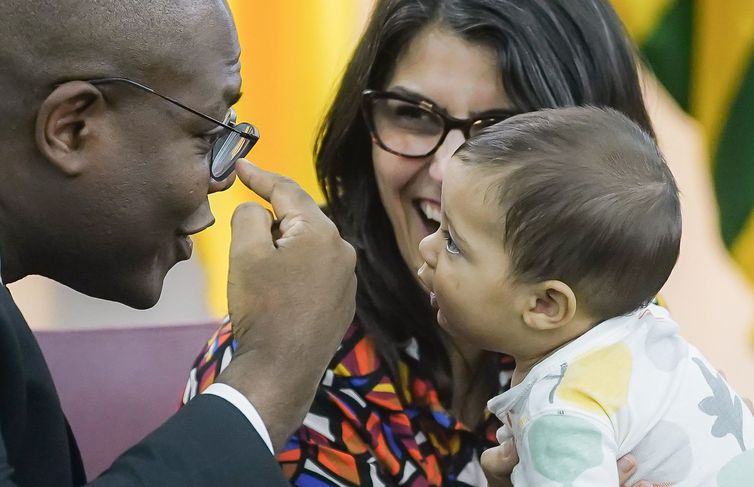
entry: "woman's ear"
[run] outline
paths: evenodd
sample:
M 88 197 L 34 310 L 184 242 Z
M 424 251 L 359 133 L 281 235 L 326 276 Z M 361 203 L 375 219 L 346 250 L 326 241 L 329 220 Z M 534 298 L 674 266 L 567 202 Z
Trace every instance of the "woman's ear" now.
M 37 114 L 35 130 L 35 139 L 38 149 L 52 165 L 67 175 L 72 176 L 78 175 L 86 166 L 88 162 L 84 149 L 91 134 L 93 123 L 93 116 L 97 106 L 103 107 L 102 94 L 91 84 L 81 81 L 71 81 L 58 86 L 43 102 Z
M 536 330 L 544 331 L 557 329 L 570 323 L 576 312 L 577 302 L 573 290 L 565 283 L 555 280 L 548 280 L 533 285 L 531 294 L 528 299 L 526 308 L 523 312 L 523 320 L 526 325 Z

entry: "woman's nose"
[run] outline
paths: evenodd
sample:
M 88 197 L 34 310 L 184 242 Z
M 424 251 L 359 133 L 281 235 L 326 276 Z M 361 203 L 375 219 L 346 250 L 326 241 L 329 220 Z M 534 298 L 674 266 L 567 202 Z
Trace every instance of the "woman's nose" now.
M 442 182 L 448 162 L 458 148 L 462 145 L 465 140 L 463 133 L 458 129 L 454 129 L 449 132 L 443 142 L 434 154 L 431 156 L 432 160 L 429 169 L 430 176 L 437 181 Z

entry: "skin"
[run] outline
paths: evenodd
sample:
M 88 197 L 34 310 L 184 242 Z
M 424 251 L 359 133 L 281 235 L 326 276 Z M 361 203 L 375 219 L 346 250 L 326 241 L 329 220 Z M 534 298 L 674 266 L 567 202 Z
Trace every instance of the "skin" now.
M 518 282 L 511 272 L 511 263 L 500 237 L 504 232 L 497 203 L 488 201 L 493 186 L 501 184 L 500 178 L 477 168 L 471 168 L 454 157 L 447 163 L 442 192 L 442 223 L 438 231 L 424 239 L 420 245 L 420 252 L 425 261 L 417 273 L 423 285 L 429 290 L 432 302 L 436 308 L 438 324 L 451 335 L 479 347 L 513 355 L 517 361 L 512 381 L 513 385 L 519 383 L 533 366 L 555 349 L 586 332 L 594 321 L 592 317 L 578 309 L 573 291 L 561 281 L 548 281 L 530 284 Z M 510 440 L 482 453 L 481 463 L 491 487 L 507 487 L 511 485 L 509 476 L 518 459 L 514 443 Z M 621 483 L 625 484 L 636 470 L 635 458 L 628 454 L 618 461 Z M 640 481 L 632 487 L 651 487 L 651 483 Z M 747 406 L 752 409 L 751 400 L 745 399 Z
M 425 287 L 430 290 L 431 302 L 437 308 L 437 323 L 451 335 L 480 348 L 512 355 L 517 361 L 511 384 L 516 385 L 526 376 L 532 367 L 555 349 L 589 330 L 596 321 L 577 306 L 575 295 L 569 286 L 560 281 L 553 280 L 531 283 L 521 282 L 515 278 L 509 253 L 500 238 L 504 231 L 499 208 L 493 197 L 495 185 L 506 183 L 489 171 L 470 167 L 453 156 L 447 165 L 442 194 L 442 220 L 440 228 L 421 242 L 420 251 L 425 262 L 417 273 Z
M 119 85 L 93 85 L 82 80 L 104 76 L 131 77 L 220 120 L 240 95 L 239 44 L 228 6 L 222 1 L 176 0 L 151 2 L 148 19 L 140 18 L 144 11 L 139 0 L 89 3 L 70 0 L 7 1 L 0 5 L 0 57 L 9 68 L 0 71 L 0 145 L 3 149 L 0 167 L 0 252 L 5 284 L 38 273 L 91 295 L 146 309 L 158 300 L 166 272 L 192 253 L 188 236 L 213 224 L 207 194 L 229 187 L 235 175 L 222 182 L 209 182 L 209 139 L 217 127 L 154 96 Z M 280 227 L 273 236 L 271 212 L 256 204 L 244 204 L 234 213 L 229 276 L 229 308 L 239 346 L 237 355 L 218 379 L 243 393 L 258 410 L 276 447 L 299 425 L 314 396 L 319 379 L 353 317 L 355 305 L 355 253 L 313 201 L 295 182 L 240 161 L 236 167 L 240 181 L 270 202 Z M 25 24 L 34 18 L 34 30 Z M 296 359 L 305 352 L 306 361 Z
M 287 178 L 267 172 L 243 161 L 236 165 L 239 179 L 271 204 L 280 226 L 272 231 L 272 216 L 268 210 L 255 203 L 244 203 L 233 214 L 228 290 L 229 310 L 238 347 L 230 364 L 216 380 L 232 386 L 247 396 L 262 416 L 275 448 L 279 448 L 301 423 L 312 402 L 323 373 L 353 318 L 355 310 L 356 279 L 355 275 L 356 253 L 349 243 L 342 240 L 333 222 L 321 212 L 317 204 L 298 184 Z
M 511 109 L 511 104 L 504 90 L 495 54 L 491 49 L 469 43 L 451 33 L 434 26 L 417 35 L 397 62 L 385 90 L 409 92 L 427 99 L 444 108 L 451 116 L 462 118 L 487 111 Z M 417 270 L 423 261 L 418 250 L 419 242 L 434 230 L 424 224 L 419 207 L 422 203 L 429 205 L 439 214 L 441 185 L 446 162 L 464 140 L 460 130 L 452 130 L 434 155 L 418 159 L 401 157 L 390 153 L 373 144 L 372 157 L 377 184 L 382 202 L 393 228 L 400 252 L 407 266 Z
M 31 122 L 32 137 L 20 141 L 13 131 L 4 131 L 3 138 L 12 149 L 4 162 L 3 194 L 0 208 L 2 223 L 3 276 L 9 283 L 29 274 L 44 274 L 85 293 L 142 308 L 150 307 L 158 300 L 166 272 L 179 261 L 189 258 L 191 247 L 187 237 L 214 223 L 207 196 L 210 192 L 226 188 L 233 179 L 209 186 L 207 133 L 217 127 L 158 98 L 120 86 L 106 85 L 94 86 L 77 81 L 57 85 L 41 79 L 39 84 L 52 86 L 48 95 L 33 109 L 19 115 L 19 119 Z M 150 70 L 147 81 L 156 89 L 220 119 L 231 103 L 240 96 L 240 48 L 229 11 L 197 10 L 181 23 L 192 26 L 213 19 L 187 46 L 204 67 L 200 71 L 174 63 L 170 70 Z M 24 93 L 24 85 L 14 84 L 8 89 Z M 45 188 L 30 199 L 28 195 L 36 188 Z M 67 76 L 54 74 L 56 80 Z M 74 59 L 78 54 L 67 52 Z
M 437 309 L 438 324 L 450 334 L 476 346 L 513 355 L 516 359 L 516 367 L 512 380 L 513 384 L 519 383 L 534 365 L 553 350 L 587 331 L 594 321 L 588 314 L 578 311 L 573 291 L 561 281 L 547 281 L 535 283 L 522 283 L 513 278 L 509 256 L 500 240 L 503 230 L 497 205 L 488 201 L 493 185 L 500 184 L 499 178 L 477 168 L 471 168 L 452 157 L 447 165 L 442 192 L 442 223 L 440 229 L 420 242 L 420 252 L 425 261 L 418 272 L 418 277 L 430 293 L 432 303 Z M 513 441 L 508 441 L 482 453 L 481 463 L 491 487 L 507 487 L 512 485 L 509 476 L 518 459 Z M 634 457 L 627 455 L 618 461 L 619 477 L 622 486 L 637 470 Z M 633 487 L 643 487 L 644 483 L 638 482 Z M 500 333 L 501 326 L 505 326 L 505 333 Z
M 522 290 L 510 277 L 510 258 L 496 236 L 501 232 L 501 224 L 497 221 L 495 207 L 484 202 L 493 180 L 479 171 L 471 171 L 454 158 L 447 164 L 442 194 L 441 225 L 437 231 L 421 240 L 419 250 L 424 262 L 416 274 L 430 293 L 431 304 L 437 309 L 437 323 L 453 337 L 462 340 L 481 349 L 487 347 L 496 350 L 520 347 L 523 341 L 523 331 L 513 326 L 507 327 L 505 335 L 496 331 L 502 322 L 509 324 L 516 321 Z
M 494 52 L 490 48 L 469 43 L 444 29 L 432 26 L 419 33 L 399 58 L 385 87 L 386 90 L 407 92 L 428 99 L 446 110 L 451 116 L 462 118 L 491 111 L 511 109 L 512 106 L 505 92 Z M 373 144 L 372 157 L 377 185 L 384 208 L 392 225 L 400 252 L 407 266 L 415 271 L 424 262 L 418 250 L 419 242 L 435 230 L 439 222 L 441 184 L 447 161 L 464 140 L 460 130 L 452 130 L 434 154 L 420 159 L 401 157 L 385 151 Z M 453 414 L 467 424 L 475 424 L 482 419 L 482 412 L 486 398 L 477 381 L 473 381 L 481 354 L 481 349 L 445 336 L 450 359 L 455 392 L 451 409 Z M 428 207 L 438 221 L 433 223 L 426 222 L 419 207 L 423 206 Z
M 450 115 L 461 118 L 488 111 L 513 108 L 503 86 L 497 62 L 491 49 L 470 43 L 441 28 L 431 27 L 418 34 L 398 60 L 385 89 L 392 90 L 403 88 L 414 94 L 423 96 L 447 110 Z M 400 252 L 407 266 L 412 269 L 419 269 L 423 262 L 418 245 L 422 239 L 433 233 L 436 226 L 426 226 L 416 205 L 427 204 L 439 215 L 441 187 L 448 160 L 464 140 L 460 131 L 451 131 L 436 153 L 424 159 L 410 159 L 390 154 L 373 143 L 372 158 L 378 187 L 383 204 L 393 227 Z M 482 391 L 475 390 L 472 379 L 476 374 L 481 348 L 439 330 L 444 337 L 451 361 L 454 394 L 451 412 L 467 424 L 476 424 L 481 418 L 481 412 L 487 399 Z M 518 460 L 514 448 L 505 455 L 503 445 L 489 450 L 483 457 L 485 470 L 492 485 L 509 485 L 508 476 Z M 625 482 L 635 471 L 634 459 L 627 457 L 621 465 L 621 481 Z

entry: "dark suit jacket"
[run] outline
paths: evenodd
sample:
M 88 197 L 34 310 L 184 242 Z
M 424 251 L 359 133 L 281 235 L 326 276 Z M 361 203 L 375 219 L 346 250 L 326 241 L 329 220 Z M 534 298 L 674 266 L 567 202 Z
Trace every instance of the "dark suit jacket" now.
M 139 486 L 179 487 L 196 486 L 276 486 L 287 485 L 275 460 L 262 440 L 242 413 L 222 398 L 201 394 L 154 432 L 119 458 L 103 475 L 89 484 L 96 487 Z M 76 443 L 62 410 L 48 369 L 36 341 L 6 288 L 0 285 L 0 486 L 57 487 L 79 486 L 87 483 Z

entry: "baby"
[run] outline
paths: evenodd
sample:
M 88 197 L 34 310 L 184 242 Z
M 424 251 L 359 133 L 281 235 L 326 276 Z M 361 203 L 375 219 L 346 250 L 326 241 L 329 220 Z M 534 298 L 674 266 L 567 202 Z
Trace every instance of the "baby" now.
M 517 360 L 511 388 L 488 402 L 488 407 L 504 424 L 497 439 L 514 438 L 520 460 L 511 477 L 515 486 L 618 486 L 617 458 L 632 452 L 640 467 L 630 483 L 645 479 L 657 486 L 754 486 L 754 418 L 735 392 L 697 350 L 678 335 L 678 328 L 665 309 L 650 303 L 666 281 L 678 257 L 681 232 L 681 213 L 677 184 L 652 138 L 619 112 L 594 108 L 566 108 L 519 115 L 489 128 L 466 142 L 448 163 L 443 182 L 441 227 L 419 245 L 425 262 L 418 274 L 430 292 L 439 325 L 456 339 L 480 348 L 512 355 Z

